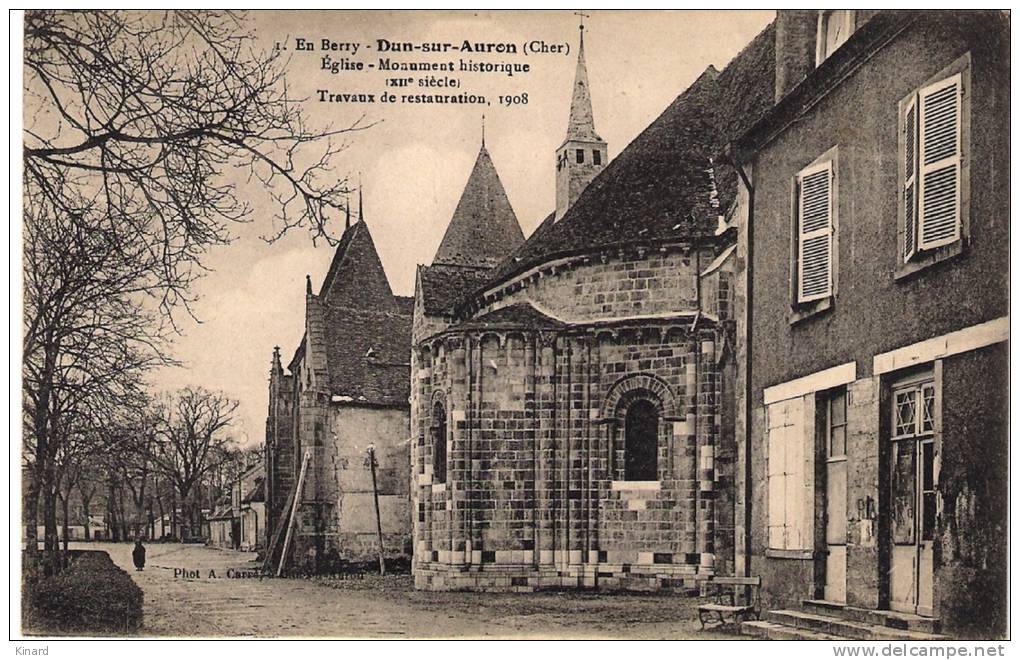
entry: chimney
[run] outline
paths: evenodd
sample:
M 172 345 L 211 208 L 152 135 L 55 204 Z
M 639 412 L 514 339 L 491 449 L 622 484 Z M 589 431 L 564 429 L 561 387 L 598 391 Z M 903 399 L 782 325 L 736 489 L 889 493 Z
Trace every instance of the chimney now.
M 775 39 L 776 43 L 775 102 L 777 103 L 803 80 L 815 68 L 818 10 L 777 10 Z

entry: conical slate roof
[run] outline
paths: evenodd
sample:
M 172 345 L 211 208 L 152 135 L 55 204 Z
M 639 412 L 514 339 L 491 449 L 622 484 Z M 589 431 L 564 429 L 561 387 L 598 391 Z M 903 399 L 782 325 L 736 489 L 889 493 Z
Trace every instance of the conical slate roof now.
M 450 265 L 491 268 L 501 261 L 524 241 L 523 233 L 490 156 L 483 143 L 462 195 L 433 261 L 433 265 Z
M 594 126 L 594 120 L 587 72 L 585 63 L 583 33 L 582 33 L 578 55 L 569 120 L 567 130 L 566 141 L 604 142 L 597 133 Z
M 373 240 L 366 223 L 362 220 L 354 224 L 343 233 L 320 292 L 320 298 L 327 304 L 341 307 L 368 308 L 377 311 L 399 313 L 398 308 Z

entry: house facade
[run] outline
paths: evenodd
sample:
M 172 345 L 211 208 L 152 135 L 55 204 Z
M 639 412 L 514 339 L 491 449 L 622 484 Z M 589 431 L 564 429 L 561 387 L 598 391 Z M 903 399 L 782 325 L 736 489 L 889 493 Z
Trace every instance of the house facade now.
M 254 552 L 261 551 L 266 547 L 267 537 L 265 490 L 265 465 L 260 461 L 245 469 L 232 481 L 225 484 L 228 489 L 217 503 L 216 507 L 206 519 L 209 526 L 208 544 L 215 547 Z
M 556 209 L 525 240 L 484 142 L 433 264 L 419 267 L 415 296 L 411 388 L 412 486 L 415 586 L 421 589 L 529 590 L 563 587 L 648 590 L 693 588 L 697 577 L 733 571 L 734 385 L 735 373 L 733 283 L 735 231 L 726 222 L 736 194 L 736 173 L 710 156 L 759 117 L 772 103 L 773 31 L 764 31 L 722 72 L 710 67 L 613 161 L 595 127 L 582 34 L 565 140 L 555 149 Z
M 235 536 L 235 547 L 244 551 L 257 551 L 264 548 L 266 543 L 266 525 L 264 483 L 264 467 L 260 461 L 243 471 L 231 486 L 231 502 L 236 522 L 233 529 Z
M 1004 635 L 1008 608 L 1008 345 L 1009 201 L 1009 23 L 1000 12 L 810 11 L 780 11 L 776 21 L 775 105 L 731 150 L 746 180 L 739 193 L 741 301 L 746 299 L 738 383 L 738 571 L 761 576 L 764 605 L 773 609 L 799 607 L 808 601 L 817 608 L 892 611 L 938 620 L 943 630 L 966 635 Z
M 359 222 L 347 226 L 318 294 L 313 293 L 310 278 L 305 291 L 305 335 L 285 371 L 277 348 L 273 353 L 269 382 L 269 407 L 266 426 L 266 485 L 268 554 L 274 570 L 280 563 L 289 527 L 292 531 L 284 562 L 285 570 L 314 572 L 337 566 L 338 561 L 360 562 L 375 561 L 379 555 L 379 526 L 382 530 L 383 554 L 392 559 L 410 555 L 409 467 L 409 407 L 408 400 L 411 300 L 393 295 L 367 225 L 359 214 Z M 369 460 L 369 448 L 374 448 L 375 473 Z

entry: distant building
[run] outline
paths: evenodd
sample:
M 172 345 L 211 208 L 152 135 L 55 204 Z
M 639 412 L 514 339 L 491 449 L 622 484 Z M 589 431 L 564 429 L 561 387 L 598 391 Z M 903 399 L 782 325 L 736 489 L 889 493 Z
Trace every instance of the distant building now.
M 270 399 L 266 431 L 266 460 L 267 544 L 276 566 L 293 509 L 296 513 L 287 565 L 304 570 L 315 570 L 328 555 L 353 562 L 377 559 L 378 540 L 369 447 L 374 447 L 377 464 L 376 479 L 385 554 L 393 559 L 410 553 L 409 466 L 409 352 L 411 329 L 411 300 L 393 295 L 366 222 L 359 214 L 359 221 L 347 228 L 340 240 L 331 267 L 317 295 L 308 281 L 305 297 L 305 334 L 285 372 L 278 349 L 274 351 L 269 383 Z M 304 455 L 310 459 L 296 508 L 287 505 L 298 484 Z
M 263 462 L 260 461 L 242 471 L 236 479 L 226 484 L 227 491 L 207 518 L 209 526 L 209 544 L 216 547 L 235 549 L 246 551 L 258 551 L 266 548 L 266 537 L 265 468 Z
M 229 495 L 224 495 L 217 503 L 211 514 L 206 518 L 209 528 L 209 538 L 208 542 L 210 546 L 226 549 L 235 549 L 234 522 L 235 516 Z
M 751 302 L 740 335 L 750 334 L 741 351 L 738 492 L 738 569 L 762 576 L 764 605 L 848 616 L 864 611 L 884 621 L 888 610 L 905 613 L 897 622 L 980 637 L 1005 634 L 1008 609 L 1008 375 L 1010 26 L 1005 12 L 805 10 L 780 12 L 776 21 L 775 107 L 738 142 L 734 151 L 749 182 L 741 191 L 743 224 L 738 264 L 748 263 Z M 745 411 L 750 414 L 750 443 L 744 444 Z
M 239 508 L 240 531 L 239 538 L 239 549 L 247 551 L 258 551 L 266 548 L 266 518 L 265 481 L 263 475 L 263 465 L 256 466 L 258 474 L 253 483 L 248 484 L 241 493 Z

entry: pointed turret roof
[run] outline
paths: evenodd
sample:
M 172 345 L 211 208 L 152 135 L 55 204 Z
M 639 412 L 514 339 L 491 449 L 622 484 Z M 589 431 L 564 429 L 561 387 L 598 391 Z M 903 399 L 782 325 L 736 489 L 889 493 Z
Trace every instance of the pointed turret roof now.
M 571 105 L 570 114 L 565 141 L 604 142 L 597 133 L 594 126 L 594 120 L 588 78 L 585 61 L 583 31 L 582 27 Z
M 331 395 L 334 402 L 402 407 L 408 407 L 409 369 L 407 350 L 411 340 L 411 310 L 407 300 L 393 295 L 367 223 L 359 212 L 359 220 L 343 233 L 318 295 L 310 292 L 306 295 L 305 335 L 289 367 L 293 374 L 298 363 L 303 361 L 313 374 L 312 386 Z
M 523 233 L 488 151 L 483 142 L 472 171 L 432 264 L 488 268 L 496 265 L 524 241 Z
M 323 282 L 319 296 L 325 304 L 342 307 L 369 308 L 377 311 L 400 312 L 397 305 L 367 224 L 360 219 L 343 233 L 328 272 Z

